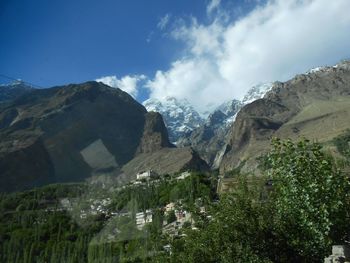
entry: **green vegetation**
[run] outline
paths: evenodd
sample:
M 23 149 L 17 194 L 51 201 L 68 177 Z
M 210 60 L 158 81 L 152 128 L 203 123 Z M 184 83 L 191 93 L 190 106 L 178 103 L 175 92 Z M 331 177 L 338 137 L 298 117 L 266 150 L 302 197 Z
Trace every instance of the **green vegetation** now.
M 350 219 L 350 185 L 348 177 L 335 168 L 334 161 L 322 152 L 320 145 L 304 140 L 297 143 L 287 141 L 273 140 L 273 150 L 267 155 L 266 160 L 265 182 L 273 182 L 272 187 L 257 179 L 255 184 L 250 180 L 248 185 L 246 178 L 240 178 L 241 182 L 234 192 L 223 196 L 217 206 L 213 206 L 211 214 L 215 215 L 213 220 L 203 223 L 199 231 L 188 231 L 185 239 L 173 242 L 173 253 L 166 259 L 171 262 L 322 262 L 324 257 L 331 252 L 331 244 L 342 244 L 350 239 L 349 223 Z
M 181 200 L 188 209 L 193 209 L 195 200 L 199 198 L 205 203 L 210 203 L 215 193 L 212 181 L 205 175 L 194 173 L 187 178 L 179 181 L 174 178 L 170 177 L 137 185 L 130 185 L 123 187 L 117 187 L 109 191 L 100 188 L 93 185 L 83 184 L 52 185 L 20 193 L 4 194 L 0 195 L 0 262 L 126 262 L 135 262 L 150 261 L 168 242 L 166 238 L 162 237 L 163 215 L 161 208 L 169 202 Z M 135 213 L 153 208 L 153 222 L 141 230 L 136 227 L 135 220 Z M 103 207 L 103 212 L 95 213 L 90 210 L 91 205 L 95 205 L 96 200 L 107 200 L 108 197 L 111 201 Z M 62 202 L 69 200 L 69 205 L 63 209 Z
M 349 160 L 350 160 L 350 130 L 348 129 L 344 134 L 337 137 L 333 140 L 334 143 L 340 153 Z
M 272 145 L 272 150 L 263 158 L 264 176 L 259 178 L 235 175 L 238 182 L 231 193 L 222 194 L 219 201 L 215 193 L 216 185 L 215 176 L 196 173 L 180 181 L 174 176 L 166 176 L 138 183 L 131 183 L 125 186 L 114 186 L 108 190 L 88 184 L 53 185 L 20 193 L 2 194 L 0 200 L 0 262 L 164 262 L 296 262 L 321 262 L 325 256 L 329 254 L 332 244 L 342 244 L 350 239 L 350 182 L 346 174 L 338 169 L 334 160 L 322 151 L 322 147 L 318 144 L 303 140 L 297 143 L 275 139 Z M 164 232 L 163 222 L 171 223 L 177 220 L 174 211 L 164 215 L 164 206 L 172 202 L 191 213 L 194 223 L 186 221 L 179 235 L 171 235 Z M 136 224 L 136 213 L 152 209 L 152 222 L 140 229 Z M 339 141 L 349 140 L 342 136 Z

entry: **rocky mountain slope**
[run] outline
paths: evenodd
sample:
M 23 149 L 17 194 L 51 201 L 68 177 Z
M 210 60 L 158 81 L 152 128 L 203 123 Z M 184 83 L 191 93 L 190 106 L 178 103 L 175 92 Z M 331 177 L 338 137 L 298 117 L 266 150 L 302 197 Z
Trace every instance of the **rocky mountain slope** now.
M 224 151 L 225 151 L 231 126 L 235 119 L 238 112 L 243 106 L 263 97 L 272 88 L 272 83 L 268 83 L 266 84 L 262 84 L 252 87 L 242 99 L 243 100 L 232 100 L 224 103 L 217 108 L 214 112 L 209 115 L 207 119 L 202 125 L 195 129 L 190 133 L 180 138 L 177 145 L 180 146 L 189 146 L 196 150 L 205 161 L 214 169 L 218 168 Z
M 234 100 L 224 104 L 218 109 L 208 116 L 207 120 L 200 126 L 192 131 L 192 132 L 180 138 L 177 144 L 180 147 L 191 147 L 197 151 L 200 155 L 209 165 L 213 164 L 218 151 L 224 146 L 226 142 L 225 139 L 230 127 L 232 119 L 240 108 L 241 106 L 240 101 Z
M 163 101 L 155 99 L 149 99 L 143 102 L 143 104 L 148 111 L 152 111 L 159 112 L 163 117 L 167 128 L 169 133 L 169 138 L 171 142 L 176 143 L 178 139 L 184 136 L 202 124 L 204 120 L 195 109 L 191 106 L 187 100 L 183 100 L 177 99 L 173 97 L 168 97 Z
M 335 137 L 345 132 L 350 126 L 350 61 L 345 61 L 332 67 L 325 67 L 312 70 L 305 74 L 298 75 L 292 79 L 284 83 L 278 82 L 274 84 L 272 89 L 263 99 L 259 99 L 243 107 L 239 112 L 230 132 L 229 141 L 220 166 L 221 174 L 241 165 L 243 171 L 248 171 L 256 169 L 258 163 L 256 159 L 269 149 L 270 139 L 274 136 L 295 139 L 303 137 L 321 142 L 329 142 Z
M 0 104 L 0 191 L 14 191 L 54 182 L 71 182 L 80 181 L 94 175 L 108 175 L 117 176 L 123 173 L 122 167 L 138 155 L 154 153 L 165 148 L 172 148 L 173 146 L 169 141 L 161 115 L 147 112 L 145 108 L 126 93 L 119 89 L 111 88 L 101 83 L 93 82 L 81 83 L 47 89 L 37 89 L 23 95 L 8 103 Z M 178 156 L 187 155 L 186 164 L 192 162 L 192 155 L 180 152 Z M 176 163 L 176 157 L 172 160 Z
M 34 88 L 28 85 L 21 81 L 16 81 L 12 83 L 4 85 L 0 85 L 0 103 L 7 102 L 8 102 L 24 94 L 33 90 Z

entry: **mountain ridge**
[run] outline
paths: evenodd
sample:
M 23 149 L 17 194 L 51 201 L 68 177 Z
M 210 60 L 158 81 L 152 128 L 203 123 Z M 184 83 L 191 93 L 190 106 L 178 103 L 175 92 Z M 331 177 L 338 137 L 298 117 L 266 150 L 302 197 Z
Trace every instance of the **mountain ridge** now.
M 174 148 L 169 141 L 167 131 L 161 115 L 153 112 L 149 112 L 128 94 L 120 89 L 113 88 L 93 81 L 80 84 L 72 84 L 45 89 L 37 89 L 16 98 L 11 102 L 0 105 L 0 191 L 10 191 L 21 190 L 38 185 L 56 182 L 72 182 L 81 181 L 91 176 L 102 175 L 118 176 L 123 173 L 122 167 L 139 155 L 144 154 L 151 154 L 166 148 Z M 185 165 L 193 159 L 190 153 L 181 164 Z M 186 153 L 180 150 L 178 154 L 179 158 Z M 177 166 L 178 171 L 183 167 Z
M 350 127 L 350 61 L 342 61 L 334 66 L 324 67 L 304 74 L 300 74 L 285 82 L 275 82 L 270 92 L 263 98 L 255 101 L 243 107 L 238 114 L 236 120 L 231 128 L 228 146 L 220 165 L 220 172 L 225 173 L 243 164 L 242 171 L 247 172 L 256 170 L 258 163 L 256 159 L 270 148 L 270 139 L 273 137 L 297 139 L 303 137 L 321 142 L 327 142 L 340 135 Z

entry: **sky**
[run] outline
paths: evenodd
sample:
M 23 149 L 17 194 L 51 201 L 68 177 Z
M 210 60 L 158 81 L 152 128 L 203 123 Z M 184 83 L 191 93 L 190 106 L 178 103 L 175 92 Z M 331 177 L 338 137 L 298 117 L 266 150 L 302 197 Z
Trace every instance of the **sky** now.
M 350 0 L 342 0 L 161 0 L 49 0 L 0 0 L 0 74 L 23 80 L 41 87 L 48 87 L 92 80 L 101 81 L 111 86 L 121 88 L 141 102 L 149 98 L 163 100 L 168 96 L 187 100 L 200 112 L 206 112 L 233 98 L 241 98 L 250 87 L 263 83 L 277 81 L 285 81 L 297 74 L 303 73 L 315 67 L 335 64 L 341 60 L 350 58 Z M 4 77 L 0 77 L 0 83 L 9 82 Z

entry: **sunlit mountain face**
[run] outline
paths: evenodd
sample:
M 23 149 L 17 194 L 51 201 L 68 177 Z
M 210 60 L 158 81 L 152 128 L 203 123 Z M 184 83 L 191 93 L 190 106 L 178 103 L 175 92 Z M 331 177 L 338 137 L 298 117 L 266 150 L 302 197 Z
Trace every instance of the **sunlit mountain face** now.
M 0 263 L 97 263 L 182 262 L 186 263 L 257 262 L 272 263 L 311 262 L 350 262 L 350 60 L 350 0 L 246 0 L 166 1 L 162 0 L 48 1 L 12 1 L 0 1 L 0 223 Z

